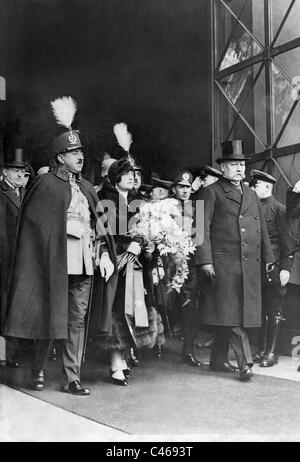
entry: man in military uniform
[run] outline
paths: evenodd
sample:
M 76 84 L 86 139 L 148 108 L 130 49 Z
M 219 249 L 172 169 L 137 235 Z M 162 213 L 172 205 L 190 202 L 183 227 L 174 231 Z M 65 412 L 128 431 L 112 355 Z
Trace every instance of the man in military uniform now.
M 72 108 L 76 111 L 75 102 L 70 98 L 56 99 L 52 104 L 53 109 L 58 107 L 55 118 L 69 129 L 54 139 L 53 149 L 57 162 L 57 170 L 39 176 L 28 192 L 23 202 L 21 211 L 15 265 L 13 273 L 5 335 L 9 337 L 32 339 L 37 340 L 32 373 L 32 385 L 35 390 L 44 390 L 46 360 L 53 340 L 64 340 L 62 354 L 64 382 L 62 387 L 63 391 L 77 395 L 89 395 L 90 390 L 80 385 L 80 372 L 84 341 L 84 319 L 89 303 L 94 271 L 93 239 L 94 233 L 100 244 L 98 263 L 102 277 L 107 281 L 107 286 L 115 284 L 116 280 L 113 274 L 116 266 L 116 258 L 113 241 L 108 227 L 105 231 L 103 220 L 99 220 L 99 213 L 105 214 L 91 183 L 81 177 L 84 159 L 83 149 L 78 132 L 71 129 L 70 122 L 64 123 L 64 114 L 69 115 Z M 105 319 L 105 314 L 111 307 L 111 300 L 105 305 L 99 300 L 99 307 Z M 67 109 L 62 114 L 58 111 L 66 105 Z M 95 283 L 101 275 L 95 273 Z
M 197 367 L 201 366 L 201 362 L 198 361 L 194 355 L 194 341 L 197 330 L 197 277 L 193 254 L 189 261 L 189 277 L 186 283 L 185 283 L 179 296 L 175 295 L 176 302 L 180 305 L 182 325 L 183 343 L 183 361 L 190 365 Z M 189 170 L 184 170 L 177 173 L 173 180 L 173 185 L 172 189 L 174 196 L 177 200 L 180 216 L 177 223 L 187 232 L 190 237 L 193 237 L 193 228 L 195 216 L 195 202 L 190 199 L 192 190 L 193 176 Z M 174 219 L 177 221 L 177 217 Z
M 286 286 L 289 281 L 293 262 L 293 255 L 289 255 L 292 251 L 292 240 L 288 225 L 285 206 L 275 199 L 273 195 L 273 189 L 276 179 L 270 174 L 257 170 L 252 170 L 250 186 L 258 195 L 266 221 L 275 261 L 279 261 L 272 272 L 268 273 L 268 277 L 263 278 L 262 291 L 262 302 L 263 310 L 260 346 L 260 351 L 256 358 L 256 362 L 259 362 L 261 367 L 270 367 L 278 362 L 278 347 L 281 323 L 285 320 L 284 315 L 284 310 L 285 298 L 287 290 Z
M 17 223 L 20 207 L 26 190 L 22 187 L 24 179 L 26 164 L 23 159 L 23 153 L 22 149 L 16 149 L 14 156 L 8 156 L 3 166 L 3 179 L 0 183 L 0 310 L 1 314 L 0 321 L 0 332 L 3 333 L 6 316 L 8 297 L 9 283 L 13 266 L 13 262 L 17 236 Z M 1 363 L 9 367 L 19 367 L 20 365 L 17 356 L 17 342 L 11 339 L 6 342 L 6 351 L 3 337 L 1 342 L 3 351 L 0 351 L 0 357 Z
M 213 370 L 223 370 L 224 363 L 227 361 L 229 345 L 233 347 L 237 361 L 241 380 L 249 380 L 253 375 L 251 369 L 253 362 L 248 337 L 245 328 L 260 327 L 261 323 L 261 259 L 266 264 L 273 261 L 273 255 L 270 243 L 265 220 L 257 196 L 248 186 L 244 185 L 242 181 L 245 176 L 245 158 L 242 140 L 230 140 L 222 143 L 222 157 L 217 160 L 223 173 L 223 177 L 213 184 L 205 188 L 203 192 L 204 206 L 204 239 L 203 244 L 199 246 L 195 255 L 195 263 L 201 266 L 201 271 L 207 282 L 201 308 L 202 322 L 215 328 L 215 340 L 211 354 L 210 365 Z
M 222 177 L 222 173 L 218 169 L 214 168 L 207 164 L 208 165 L 206 165 L 200 169 L 200 175 L 196 177 L 194 181 L 193 180 L 192 189 L 193 197 L 196 199 L 200 198 L 202 192 L 204 188 L 217 181 Z

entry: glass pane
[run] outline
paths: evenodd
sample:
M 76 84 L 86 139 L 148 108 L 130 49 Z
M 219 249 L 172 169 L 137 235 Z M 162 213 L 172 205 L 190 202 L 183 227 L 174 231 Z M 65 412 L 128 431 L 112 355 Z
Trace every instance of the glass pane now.
M 246 30 L 231 14 L 220 2 L 217 2 L 217 9 L 216 11 L 217 19 L 216 56 L 216 67 L 221 60 L 221 63 L 218 70 L 222 70 L 247 59 L 262 52 L 262 48 L 249 34 Z M 241 20 L 251 32 L 254 28 L 258 33 L 260 39 L 264 40 L 262 6 L 261 0 L 256 0 L 257 3 L 254 2 L 252 8 L 252 2 L 247 0 L 246 5 L 242 11 Z M 230 6 L 232 2 L 227 2 Z
M 273 38 L 279 27 L 288 8 L 291 3 L 292 0 L 272 0 L 270 3 L 271 10 L 272 26 L 272 36 Z
M 300 114 L 300 104 L 298 103 L 295 110 L 294 111 L 281 138 L 278 143 L 278 147 L 288 146 L 293 144 L 300 143 L 300 132 L 299 128 Z
M 235 15 L 239 17 L 245 6 L 249 3 L 248 0 L 224 0 L 224 2 L 231 10 Z
M 255 37 L 263 44 L 265 43 L 264 22 L 264 0 L 251 0 L 246 2 L 246 5 L 242 12 L 240 19 L 242 22 L 253 35 Z
M 221 79 L 219 83 L 226 95 L 234 105 L 237 110 L 246 120 L 263 143 L 266 143 L 266 100 L 265 77 L 265 69 L 260 71 L 261 65 L 255 65 L 254 67 L 250 67 L 229 75 Z M 233 122 L 237 119 L 238 115 L 234 115 Z M 229 131 L 231 124 L 230 122 L 228 129 Z
M 249 128 L 237 114 L 226 99 L 224 95 L 220 92 L 222 96 L 219 99 L 215 109 L 219 109 L 220 119 L 220 131 L 219 136 L 220 142 L 229 139 L 243 139 L 247 148 L 246 153 L 251 154 L 263 151 L 265 147 L 264 143 L 258 141 Z M 260 135 L 260 138 L 266 138 L 265 110 L 260 110 L 260 119 L 258 116 L 258 110 L 254 111 L 254 106 L 256 99 L 252 91 L 241 113 L 247 121 L 249 125 L 256 134 Z M 259 85 L 264 83 L 262 81 Z
M 288 17 L 276 41 L 276 45 L 282 44 L 299 37 L 300 35 L 299 22 L 300 24 L 300 0 L 296 0 Z
M 293 86 L 285 76 L 276 65 L 272 63 L 271 67 L 272 71 L 273 98 L 274 114 L 274 129 L 275 139 L 276 139 L 293 105 L 294 101 L 292 94 Z M 283 55 L 276 57 L 285 71 L 285 63 L 288 67 L 296 65 L 296 63 L 293 63 Z M 292 52 L 284 54 L 288 55 Z M 297 50 L 293 50 L 294 53 Z

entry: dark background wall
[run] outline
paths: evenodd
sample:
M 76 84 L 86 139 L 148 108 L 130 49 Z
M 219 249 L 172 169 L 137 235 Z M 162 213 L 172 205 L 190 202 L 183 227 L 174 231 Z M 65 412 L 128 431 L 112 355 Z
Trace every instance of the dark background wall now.
M 211 159 L 210 57 L 209 0 L 0 0 L 0 74 L 7 79 L 7 97 L 3 148 L 5 152 L 23 146 L 27 157 L 35 168 L 47 163 L 51 155 L 51 139 L 59 132 L 50 109 L 50 100 L 58 96 L 71 95 L 76 99 L 79 107 L 73 127 L 80 129 L 82 141 L 88 146 L 87 176 L 93 177 L 93 170 L 97 171 L 105 151 L 115 154 L 115 141 L 112 130 L 115 122 L 126 121 L 135 141 L 131 150 L 145 166 L 147 172 L 152 169 L 168 176 L 181 167 L 201 165 Z

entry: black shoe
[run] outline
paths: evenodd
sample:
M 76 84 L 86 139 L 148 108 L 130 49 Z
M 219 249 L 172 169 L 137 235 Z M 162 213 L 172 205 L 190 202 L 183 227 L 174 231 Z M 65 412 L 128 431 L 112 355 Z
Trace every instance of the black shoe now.
M 260 363 L 260 367 L 271 367 L 278 363 L 278 356 L 277 356 L 273 353 L 269 353 L 269 354 L 262 358 L 261 362 Z
M 238 371 L 238 368 L 233 365 L 229 362 L 225 362 L 222 364 L 216 364 L 210 363 L 210 369 L 213 371 L 218 372 L 233 373 Z
M 189 354 L 184 356 L 184 362 L 189 365 L 194 367 L 198 367 L 202 366 L 202 363 L 197 360 L 194 356 L 193 353 L 189 353 Z
M 127 380 L 126 379 L 126 375 L 124 374 L 124 370 L 122 371 L 124 375 L 125 378 L 123 379 L 114 378 L 113 375 L 114 372 L 111 369 L 110 372 L 111 380 L 113 384 L 123 386 L 127 386 L 128 384 Z M 117 372 L 116 370 L 115 372 Z
M 63 390 L 68 393 L 79 396 L 86 396 L 90 395 L 90 390 L 87 388 L 85 388 L 81 387 L 80 382 L 76 380 L 68 384 L 63 387 Z
M 33 370 L 32 373 L 32 388 L 35 390 L 40 391 L 44 390 L 45 376 L 44 370 Z
M 126 368 L 128 369 L 124 369 L 123 372 L 125 379 L 129 378 L 131 376 L 131 372 L 130 368 Z
M 246 368 L 240 371 L 240 374 L 239 379 L 242 381 L 246 381 L 250 380 L 253 376 L 253 374 L 250 368 L 248 367 L 246 367 Z
M 17 361 L 6 361 L 6 367 L 13 368 L 17 368 L 21 367 L 21 363 Z
M 256 363 L 260 363 L 264 358 L 265 353 L 261 352 L 262 353 L 256 353 L 253 358 L 253 362 Z

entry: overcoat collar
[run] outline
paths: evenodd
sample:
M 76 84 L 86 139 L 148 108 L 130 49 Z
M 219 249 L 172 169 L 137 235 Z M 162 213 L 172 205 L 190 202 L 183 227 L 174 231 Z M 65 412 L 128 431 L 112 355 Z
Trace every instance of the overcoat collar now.
M 228 198 L 232 200 L 241 205 L 240 212 L 241 213 L 248 209 L 251 204 L 252 204 L 254 200 L 254 196 L 245 185 L 241 182 L 241 185 L 243 193 L 242 195 L 235 186 L 228 180 L 224 178 L 219 178 L 221 179 L 217 182 L 222 188 L 227 195 Z
M 23 199 L 24 193 L 23 188 L 20 188 L 20 197 L 17 196 L 13 190 L 7 183 L 5 180 L 1 180 L 3 181 L 0 181 L 0 186 L 3 191 L 4 195 L 13 203 L 18 210 L 20 208 L 22 199 Z

